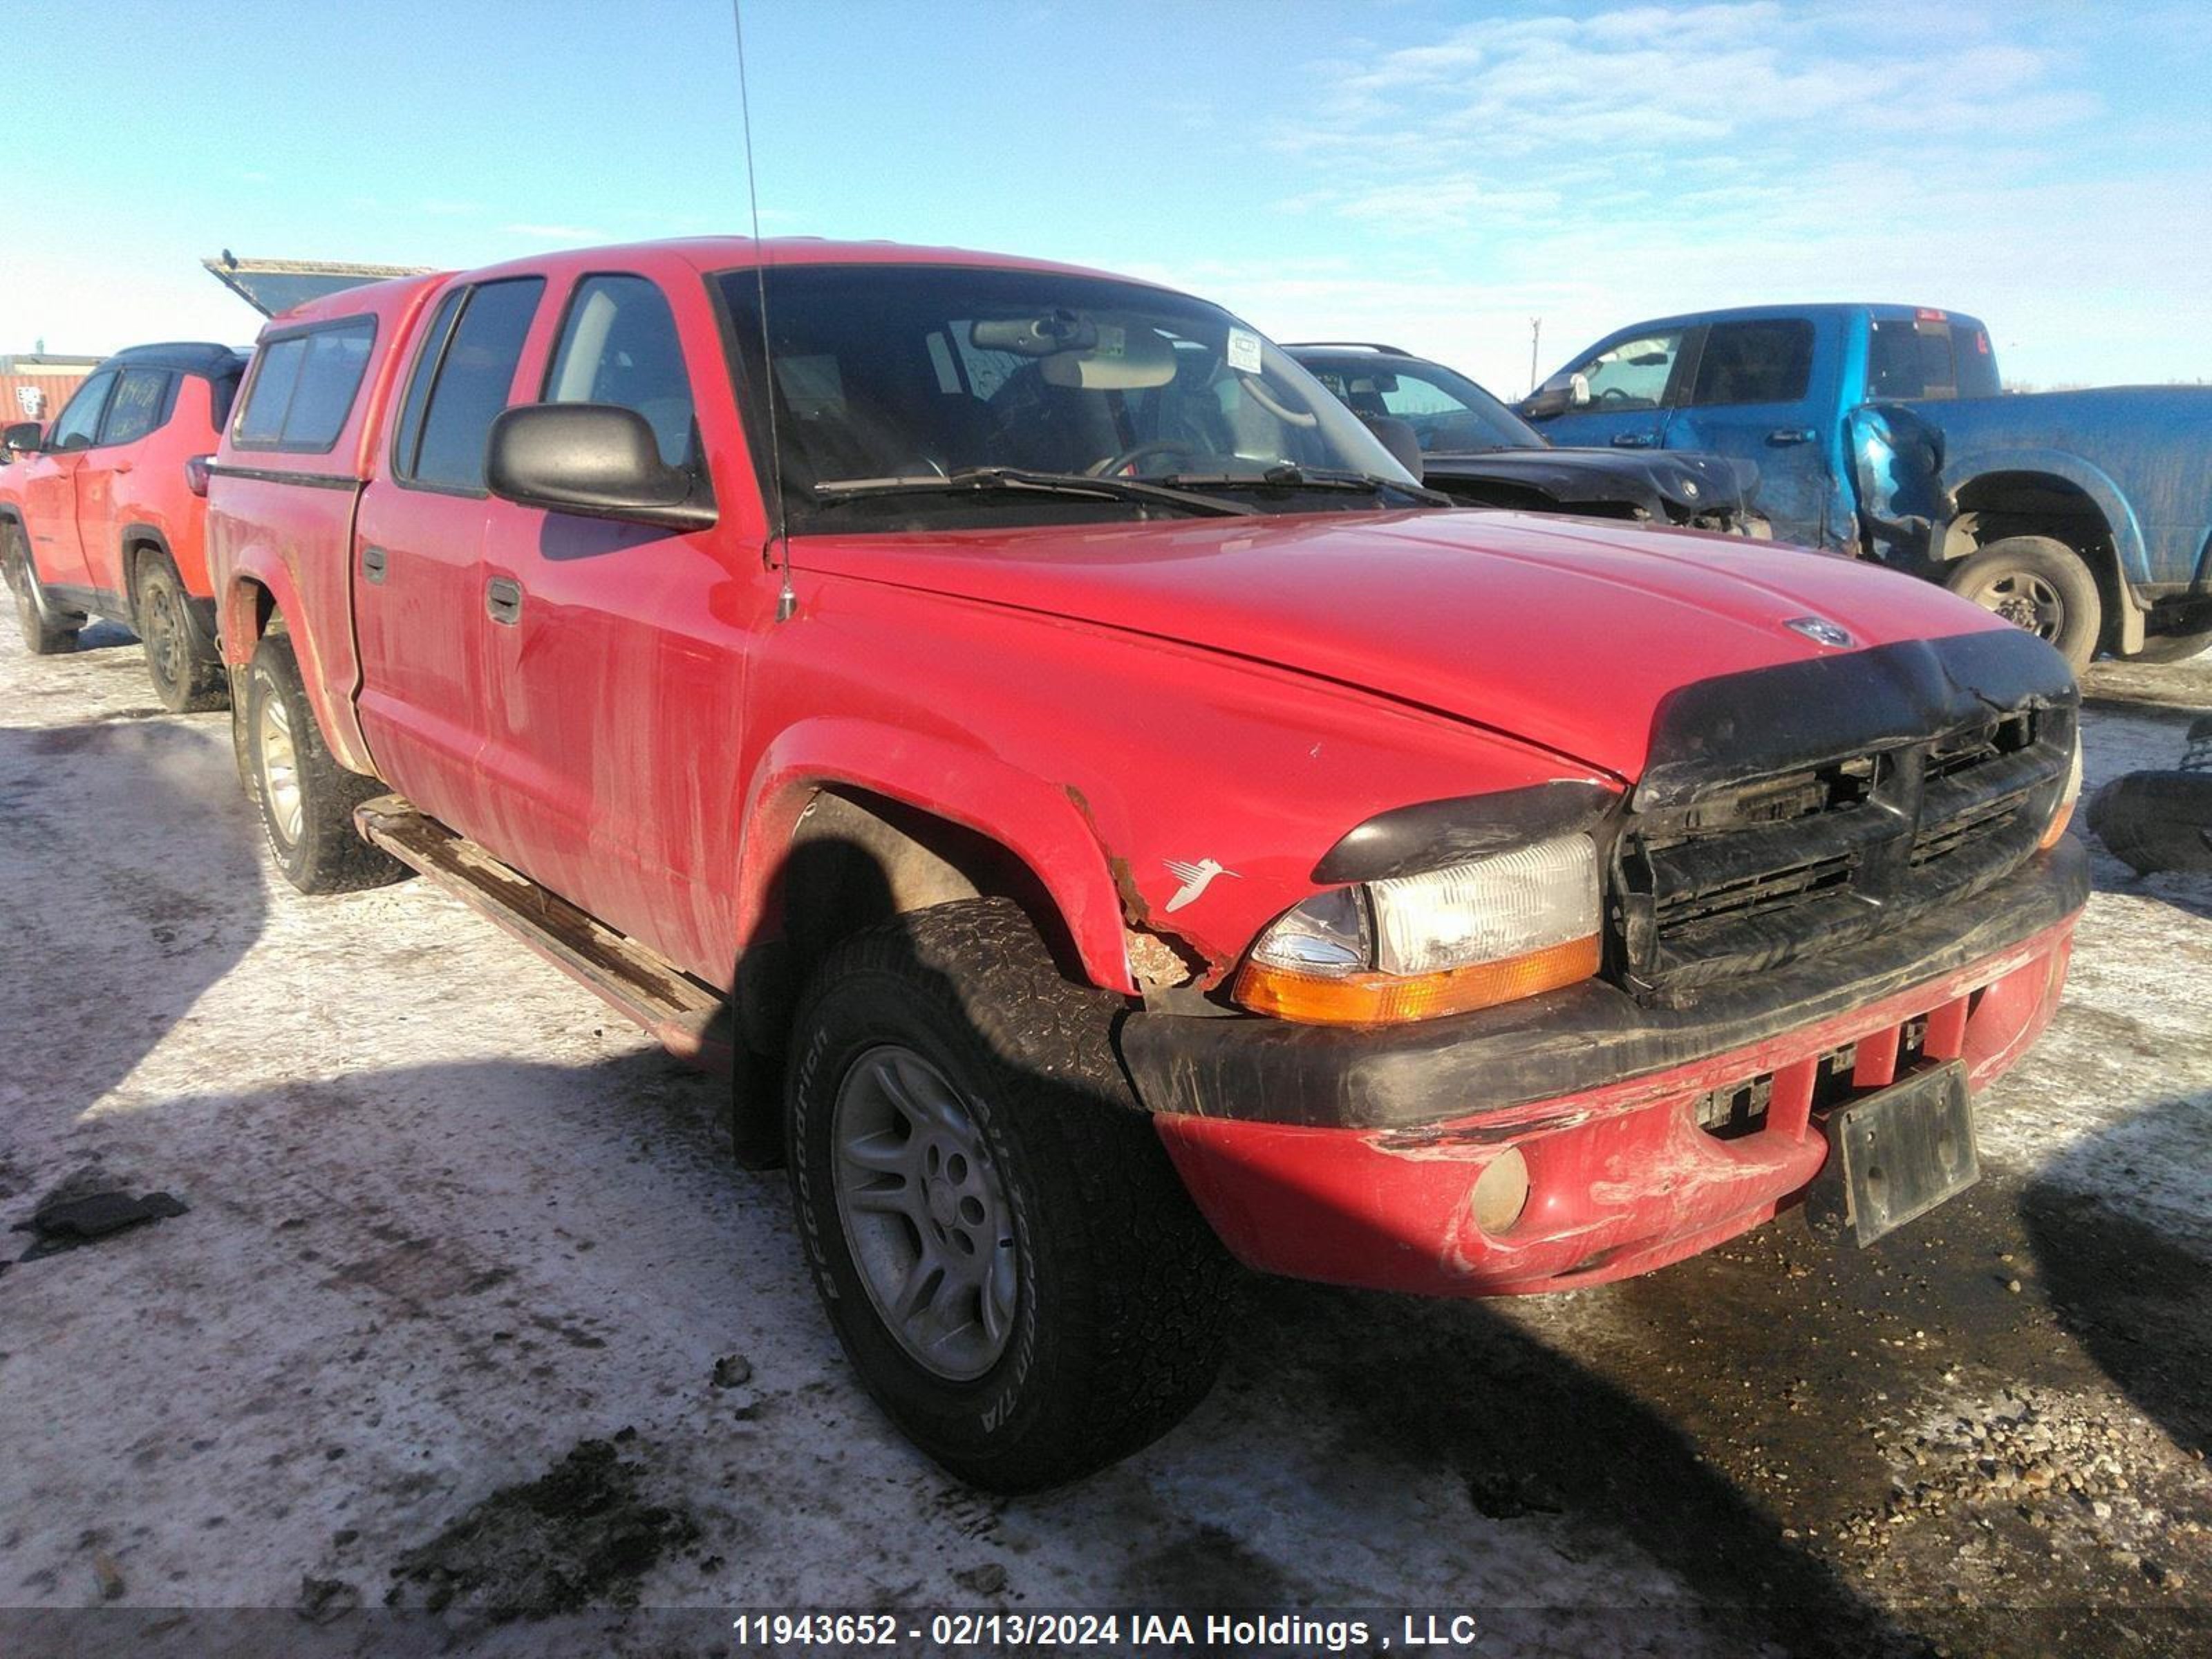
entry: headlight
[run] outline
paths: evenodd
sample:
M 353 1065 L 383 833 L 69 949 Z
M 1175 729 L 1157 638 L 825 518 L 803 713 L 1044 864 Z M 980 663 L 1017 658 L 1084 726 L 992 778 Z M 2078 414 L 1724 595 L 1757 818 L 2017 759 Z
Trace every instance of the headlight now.
M 1247 1008 L 1300 1022 L 1376 1025 L 1430 1018 L 1517 1000 L 1590 977 L 1600 963 L 1598 875 L 1595 846 L 1588 835 L 1571 833 L 1430 872 L 1333 889 L 1298 905 L 1272 925 L 1252 948 L 1233 994 Z
M 2069 826 L 2082 786 L 2083 769 L 2081 738 L 2077 724 L 2067 779 L 2039 846 L 2043 851 L 2056 845 Z

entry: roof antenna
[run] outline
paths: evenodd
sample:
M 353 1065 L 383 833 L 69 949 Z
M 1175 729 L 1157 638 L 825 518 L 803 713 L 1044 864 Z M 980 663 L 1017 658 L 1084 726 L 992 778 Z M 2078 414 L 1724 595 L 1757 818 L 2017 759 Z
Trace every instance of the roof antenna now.
M 763 397 L 767 407 L 770 443 L 770 475 L 772 493 L 770 541 L 763 551 L 764 561 L 778 568 L 781 584 L 777 598 L 776 619 L 779 623 L 790 620 L 797 610 L 797 597 L 791 583 L 787 520 L 780 440 L 778 434 L 766 281 L 768 255 L 760 230 L 742 18 L 742 0 L 731 0 L 738 61 L 740 102 L 763 351 Z

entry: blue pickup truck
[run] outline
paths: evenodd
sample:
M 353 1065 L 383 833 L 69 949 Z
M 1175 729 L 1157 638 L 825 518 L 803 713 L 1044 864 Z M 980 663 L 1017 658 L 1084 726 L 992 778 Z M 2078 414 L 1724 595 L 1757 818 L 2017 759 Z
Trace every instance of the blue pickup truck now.
M 1519 409 L 1557 443 L 1709 451 L 1755 460 L 1761 474 L 1757 501 L 1779 539 L 1857 554 L 1938 580 L 2051 640 L 2080 670 L 2100 651 L 2153 661 L 2193 654 L 2212 642 L 2212 386 L 2137 387 L 2002 396 L 1988 331 L 1977 319 L 1921 307 L 1828 304 L 1711 311 L 1650 320 L 1611 333 L 1546 381 Z

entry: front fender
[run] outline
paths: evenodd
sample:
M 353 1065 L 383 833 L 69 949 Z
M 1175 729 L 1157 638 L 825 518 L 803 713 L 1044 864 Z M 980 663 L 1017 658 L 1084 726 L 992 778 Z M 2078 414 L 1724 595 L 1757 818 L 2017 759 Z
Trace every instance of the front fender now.
M 772 897 L 774 878 L 802 811 L 820 788 L 842 785 L 866 789 L 962 825 L 995 842 L 1021 860 L 1052 896 L 1088 977 L 1101 988 L 1135 994 L 1124 939 L 1121 908 L 1109 857 L 1076 796 L 986 751 L 939 737 L 859 718 L 823 717 L 801 720 L 781 732 L 765 749 L 748 787 L 738 864 L 736 923 L 739 939 L 751 939 L 780 927 Z

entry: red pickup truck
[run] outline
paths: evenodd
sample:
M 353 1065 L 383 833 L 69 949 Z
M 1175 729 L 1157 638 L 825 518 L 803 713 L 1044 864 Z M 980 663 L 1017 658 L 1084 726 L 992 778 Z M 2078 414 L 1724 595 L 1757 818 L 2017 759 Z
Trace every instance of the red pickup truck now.
M 1469 1297 L 1588 1285 L 1674 1261 L 1802 1203 L 1821 1224 L 1869 1243 L 1976 1178 L 1971 1093 L 2014 1061 L 2051 1016 L 2087 884 L 2085 854 L 2063 833 L 2079 783 L 2076 687 L 2049 647 L 1959 598 L 1866 565 L 1719 537 L 1437 508 L 1365 425 L 1262 337 L 1212 304 L 1097 272 L 942 249 L 711 239 L 583 252 L 351 290 L 276 319 L 216 463 L 210 531 L 241 757 L 278 863 L 311 892 L 426 872 L 689 1054 L 731 1063 L 740 1152 L 787 1159 L 801 1237 L 828 1312 L 866 1384 L 919 1445 L 967 1479 L 1009 1490 L 1065 1480 L 1145 1444 L 1204 1394 L 1218 1357 L 1231 1266 L 1395 1290 Z M 331 412 L 324 444 L 288 441 L 276 403 Z
M 246 364 L 243 355 L 221 344 L 170 343 L 135 347 L 107 359 L 87 379 L 49 427 L 18 422 L 0 433 L 11 463 L 0 470 L 0 556 L 25 644 L 35 655 L 71 651 L 91 615 L 115 617 L 141 635 L 154 687 L 165 707 L 177 712 L 221 708 L 226 690 L 214 635 L 214 606 L 204 545 L 207 466 Z

